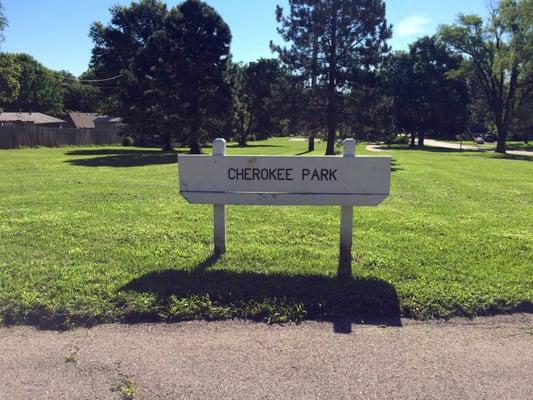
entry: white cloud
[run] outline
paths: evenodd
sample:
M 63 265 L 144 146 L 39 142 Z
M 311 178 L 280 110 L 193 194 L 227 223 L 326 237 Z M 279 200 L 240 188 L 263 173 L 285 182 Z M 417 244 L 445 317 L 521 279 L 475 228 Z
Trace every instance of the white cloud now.
M 422 15 L 411 15 L 401 20 L 398 24 L 396 28 L 396 32 L 398 36 L 403 37 L 408 36 L 419 35 L 427 32 L 428 28 L 427 25 L 431 23 L 431 19 L 426 17 Z

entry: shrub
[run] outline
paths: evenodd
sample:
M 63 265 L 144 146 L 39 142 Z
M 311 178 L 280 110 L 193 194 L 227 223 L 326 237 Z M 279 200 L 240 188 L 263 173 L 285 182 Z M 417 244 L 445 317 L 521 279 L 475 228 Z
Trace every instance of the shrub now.
M 134 139 L 132 137 L 128 136 L 124 136 L 122 140 L 122 145 L 125 146 L 133 146 L 134 144 Z

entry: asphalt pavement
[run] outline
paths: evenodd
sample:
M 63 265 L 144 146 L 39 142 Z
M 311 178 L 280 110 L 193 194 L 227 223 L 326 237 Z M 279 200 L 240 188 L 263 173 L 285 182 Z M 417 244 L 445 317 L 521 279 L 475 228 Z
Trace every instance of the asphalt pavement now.
M 324 322 L 310 322 L 280 326 L 238 321 L 213 322 L 197 321 L 172 324 L 104 325 L 65 332 L 41 331 L 25 326 L 0 329 L 0 399 L 162 399 L 533 399 L 533 314 L 516 314 L 515 315 L 427 322 L 402 320 L 400 326 L 352 324 L 348 321 Z

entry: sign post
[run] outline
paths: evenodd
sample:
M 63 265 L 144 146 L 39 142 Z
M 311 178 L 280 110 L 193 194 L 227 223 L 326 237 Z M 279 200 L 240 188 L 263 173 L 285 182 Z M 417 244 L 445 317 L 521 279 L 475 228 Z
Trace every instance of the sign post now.
M 341 206 L 340 225 L 340 250 L 339 257 L 338 276 L 351 276 L 351 264 L 352 256 L 351 258 L 353 230 L 353 207 L 351 206 Z M 344 147 L 343 152 L 343 157 L 355 157 L 356 140 L 352 139 L 345 139 L 343 143 Z
M 213 206 L 214 228 L 214 254 L 218 256 L 224 253 L 226 249 L 226 208 L 225 204 L 215 204 Z M 222 138 L 216 138 L 213 143 L 213 157 L 221 157 L 225 156 L 226 146 L 226 141 Z
M 215 139 L 213 146 L 213 156 L 197 155 L 178 155 L 179 169 L 180 193 L 190 203 L 213 205 L 214 227 L 214 251 L 216 256 L 226 251 L 226 204 L 247 205 L 334 205 L 341 206 L 339 276 L 351 276 L 351 257 L 353 226 L 353 206 L 376 206 L 389 196 L 391 163 L 390 157 L 355 156 L 355 139 L 345 139 L 343 157 L 333 156 L 311 157 L 303 156 L 225 156 L 226 143 L 224 139 Z

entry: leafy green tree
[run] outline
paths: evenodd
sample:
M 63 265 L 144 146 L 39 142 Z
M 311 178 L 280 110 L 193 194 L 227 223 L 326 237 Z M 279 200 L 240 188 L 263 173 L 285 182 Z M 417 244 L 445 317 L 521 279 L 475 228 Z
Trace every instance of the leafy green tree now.
M 250 107 L 251 113 L 254 119 L 254 132 L 261 138 L 266 138 L 272 135 L 281 133 L 283 121 L 283 103 L 279 100 L 283 100 L 283 89 L 286 83 L 286 76 L 285 72 L 281 67 L 278 60 L 272 59 L 259 59 L 258 61 L 250 62 L 245 71 L 248 92 L 250 95 Z
M 58 116 L 62 115 L 63 109 L 63 92 L 57 73 L 48 69 L 38 62 L 31 56 L 24 54 L 15 54 L 9 55 L 3 54 L 2 56 L 11 67 L 8 68 L 12 71 L 11 79 L 17 79 L 18 83 L 18 90 L 13 90 L 17 85 L 13 85 L 11 91 L 11 95 L 0 104 L 1 107 L 8 111 L 30 111 L 47 113 Z
M 424 145 L 425 134 L 451 136 L 465 131 L 468 123 L 468 106 L 469 102 L 468 87 L 464 78 L 455 75 L 461 64 L 461 57 L 455 55 L 448 51 L 445 46 L 437 42 L 435 37 L 424 37 L 411 44 L 409 53 L 398 52 L 393 56 L 388 72 L 388 78 L 394 102 L 397 129 L 404 130 L 411 132 L 411 145 L 415 145 L 415 138 L 418 134 L 420 147 Z
M 183 103 L 183 117 L 188 130 L 188 143 L 192 154 L 200 153 L 200 147 L 199 143 L 202 138 L 209 138 L 210 134 L 206 128 L 213 124 L 213 119 L 222 118 L 229 113 L 229 89 L 226 85 L 225 78 L 225 72 L 230 53 L 231 32 L 228 26 L 214 9 L 205 3 L 198 0 L 187 0 L 171 11 L 165 22 L 165 38 L 171 42 L 166 48 L 173 50 L 159 55 L 162 62 L 173 62 L 178 57 L 176 68 L 181 90 L 180 96 Z
M 114 115 L 120 115 L 128 126 L 129 132 L 143 140 L 152 137 L 157 141 L 157 121 L 153 120 L 156 96 L 153 91 L 153 83 L 141 66 L 154 60 L 143 60 L 148 42 L 154 33 L 163 29 L 164 20 L 168 12 L 165 4 L 158 0 L 141 0 L 137 2 L 133 2 L 128 6 L 114 6 L 110 8 L 111 18 L 109 24 L 104 26 L 101 22 L 96 22 L 91 26 L 90 35 L 94 43 L 91 61 L 91 75 L 97 79 L 103 79 L 113 89 L 101 89 L 107 99 L 101 103 L 102 111 Z
M 456 24 L 442 26 L 439 33 L 441 38 L 450 48 L 466 57 L 463 67 L 465 72 L 475 76 L 482 88 L 491 112 L 491 118 L 497 130 L 497 143 L 496 152 L 505 153 L 506 149 L 506 140 L 513 120 L 519 109 L 532 100 L 533 82 L 533 8 L 531 0 L 501 0 L 493 10 L 490 18 L 485 25 L 480 17 L 473 15 L 459 15 L 458 19 Z
M 84 77 L 89 80 L 89 78 L 82 74 L 81 80 L 76 77 L 68 71 L 61 71 L 56 72 L 63 94 L 63 103 L 65 111 L 97 112 L 99 102 L 101 95 L 97 87 L 83 81 Z
M 315 83 L 313 79 L 307 80 L 300 76 L 292 74 L 286 77 L 285 82 L 281 91 L 280 103 L 280 109 L 284 111 L 284 121 L 286 125 L 286 129 L 289 134 L 304 135 L 308 137 L 308 152 L 314 151 L 315 139 L 316 136 L 326 124 L 326 116 L 324 112 L 327 102 L 323 100 L 326 98 L 326 88 Z
M 231 35 L 228 27 L 214 9 L 201 1 L 188 0 L 168 11 L 163 3 L 157 0 L 142 0 L 127 7 L 116 6 L 111 9 L 112 18 L 108 27 L 96 22 L 91 29 L 91 35 L 95 43 L 92 60 L 92 68 L 99 77 L 118 75 L 117 83 L 118 89 L 109 111 L 121 116 L 137 137 L 152 138 L 169 149 L 174 139 L 189 144 L 192 153 L 200 153 L 200 142 L 221 131 L 229 119 L 230 91 L 225 81 L 225 72 L 228 59 Z
M 394 126 L 393 98 L 387 89 L 386 74 L 382 70 L 377 73 L 361 74 L 357 79 L 357 83 L 350 86 L 350 89 L 344 97 L 339 109 L 340 111 L 341 131 L 343 135 L 357 138 L 358 140 L 379 141 L 389 141 L 392 134 Z
M 21 70 L 20 66 L 17 64 L 14 56 L 10 54 L 0 53 L 0 103 L 5 104 L 16 100 L 19 94 L 20 88 L 20 82 L 19 84 Z
M 111 77 L 129 69 L 141 52 L 154 32 L 162 29 L 164 19 L 167 14 L 167 9 L 164 3 L 158 0 L 141 0 L 137 2 L 132 2 L 130 6 L 124 6 L 116 5 L 110 8 L 111 18 L 110 22 L 106 27 L 100 22 L 96 22 L 91 26 L 90 35 L 95 44 L 92 53 L 93 72 L 96 76 L 103 75 L 101 78 Z
M 217 135 L 230 120 L 231 93 L 226 81 L 226 69 L 229 58 L 229 47 L 231 35 L 228 27 L 214 9 L 199 0 L 188 0 L 171 10 L 165 18 L 163 28 L 151 37 L 142 58 L 137 64 L 141 70 L 151 80 L 152 88 L 149 94 L 154 96 L 154 106 L 151 110 L 165 124 L 166 134 L 164 140 L 166 147 L 173 137 L 188 145 L 192 154 L 200 153 L 200 142 Z
M 347 85 L 356 74 L 352 72 L 359 69 L 371 71 L 380 65 L 388 48 L 385 42 L 391 35 L 391 29 L 385 18 L 385 3 L 380 0 L 289 0 L 290 12 L 286 17 L 281 7 L 277 7 L 276 16 L 280 26 L 278 30 L 284 40 L 290 43 L 290 48 L 271 45 L 273 49 L 279 53 L 281 59 L 295 73 L 308 80 L 310 85 L 316 84 L 325 88 L 327 99 L 326 112 L 327 132 L 327 145 L 326 154 L 333 154 L 337 129 L 338 111 L 337 103 L 339 92 L 345 90 Z
M 318 106 L 314 103 L 315 99 L 313 95 L 315 94 L 308 85 L 304 84 L 299 77 L 292 75 L 287 75 L 278 100 L 279 110 L 283 119 L 284 129 L 285 133 L 296 135 L 307 134 L 310 139 L 310 146 L 314 145 L 314 135 L 321 125 L 323 127 L 323 105 Z
M 529 101 L 524 103 L 520 106 L 515 114 L 515 117 L 511 125 L 511 131 L 513 132 L 515 140 L 519 139 L 524 141 L 528 145 L 530 136 L 533 131 L 533 101 Z
M 231 90 L 232 106 L 231 114 L 232 116 L 232 129 L 236 134 L 239 145 L 244 146 L 247 144 L 248 137 L 251 131 L 253 121 L 250 110 L 250 101 L 246 83 L 246 77 L 245 72 L 246 66 L 240 63 L 229 62 L 226 72 L 226 80 Z
M 90 85 L 84 84 L 68 71 L 53 71 L 48 69 L 28 55 L 0 53 L 0 105 L 5 109 L 11 111 L 32 111 L 49 113 L 60 117 L 65 111 L 72 111 L 95 112 L 98 104 L 101 100 L 101 96 L 97 89 Z
M 76 90 L 72 99 L 73 107 L 77 104 L 78 109 L 82 111 L 104 113 L 104 110 L 111 108 L 107 104 L 110 102 L 117 90 L 116 82 L 110 81 L 106 81 L 100 82 L 92 70 L 88 69 L 77 78 L 80 85 L 79 90 Z M 65 108 L 69 109 L 67 101 L 65 99 Z
M 470 97 L 469 112 L 469 130 L 473 133 L 487 133 L 489 126 L 492 124 L 491 113 L 487 100 L 484 95 L 483 89 L 476 77 L 467 73 L 466 78 L 468 85 Z M 471 138 L 469 133 L 466 137 Z
M 283 101 L 287 80 L 287 76 L 276 59 L 260 59 L 243 66 L 236 64 L 231 65 L 232 76 L 234 111 L 235 124 L 238 132 L 239 144 L 243 146 L 246 145 L 248 136 L 252 132 L 256 134 L 261 138 L 266 138 L 274 134 L 282 132 L 285 116 L 283 111 L 285 105 Z

